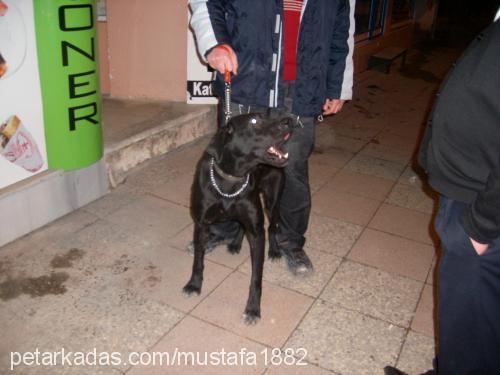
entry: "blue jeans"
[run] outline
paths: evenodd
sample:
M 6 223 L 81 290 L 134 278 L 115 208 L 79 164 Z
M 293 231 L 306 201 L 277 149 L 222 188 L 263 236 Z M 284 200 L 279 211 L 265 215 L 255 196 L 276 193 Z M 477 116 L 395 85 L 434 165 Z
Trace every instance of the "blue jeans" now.
M 465 203 L 441 197 L 435 227 L 442 242 L 442 254 L 439 265 L 438 296 L 438 321 L 439 343 L 437 362 L 439 375 L 500 375 L 500 238 L 495 239 L 483 255 L 478 256 L 460 222 L 461 215 L 469 206 Z

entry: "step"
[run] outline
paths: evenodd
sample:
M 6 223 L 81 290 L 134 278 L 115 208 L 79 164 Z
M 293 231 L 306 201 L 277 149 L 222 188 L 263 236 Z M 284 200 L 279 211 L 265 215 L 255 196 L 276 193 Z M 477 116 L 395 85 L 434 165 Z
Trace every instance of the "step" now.
M 216 105 L 195 105 L 178 102 L 158 102 L 131 100 L 113 99 L 108 98 L 103 100 L 103 120 L 104 160 L 106 165 L 110 187 L 113 188 L 125 180 L 128 172 L 133 168 L 150 159 L 168 152 L 203 136 L 212 133 L 216 130 Z

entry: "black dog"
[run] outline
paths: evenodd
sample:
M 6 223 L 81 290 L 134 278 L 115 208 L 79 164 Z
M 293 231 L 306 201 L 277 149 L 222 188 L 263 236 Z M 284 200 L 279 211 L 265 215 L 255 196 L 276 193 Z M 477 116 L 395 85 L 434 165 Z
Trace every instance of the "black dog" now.
M 250 245 L 252 270 L 249 296 L 243 317 L 246 324 L 255 324 L 260 317 L 260 306 L 265 245 L 264 216 L 259 194 L 263 193 L 266 212 L 270 221 L 269 237 L 274 238 L 273 233 L 277 226 L 279 217 L 278 210 L 279 198 L 283 183 L 283 172 L 278 167 L 282 167 L 287 163 L 288 155 L 282 148 L 291 134 L 291 118 L 287 117 L 272 118 L 268 115 L 260 114 L 246 114 L 233 117 L 226 126 L 221 128 L 215 135 L 198 164 L 191 193 L 191 214 L 194 221 L 194 260 L 191 278 L 183 290 L 188 296 L 194 293 L 200 294 L 203 277 L 203 262 L 206 244 L 208 240 L 210 224 L 236 219 L 243 227 L 227 247 L 230 253 L 239 253 L 245 232 Z M 269 258 L 280 258 L 280 252 L 270 240 Z

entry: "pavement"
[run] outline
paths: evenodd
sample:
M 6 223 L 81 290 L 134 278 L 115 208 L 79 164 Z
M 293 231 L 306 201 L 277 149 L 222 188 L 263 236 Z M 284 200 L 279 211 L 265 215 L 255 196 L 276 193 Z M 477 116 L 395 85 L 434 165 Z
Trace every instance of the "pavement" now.
M 190 275 L 193 258 L 184 250 L 192 236 L 192 221 L 189 214 L 189 194 L 195 165 L 209 140 L 204 137 L 132 169 L 124 182 L 106 196 L 0 249 L 0 374 L 108 374 L 112 375 L 175 374 L 333 374 L 342 375 L 383 374 L 383 366 L 395 365 L 413 375 L 431 368 L 435 345 L 435 268 L 439 246 L 431 226 L 437 197 L 424 183 L 417 169 L 414 155 L 437 87 L 456 56 L 458 51 L 442 47 L 411 51 L 404 71 L 394 67 L 388 75 L 370 70 L 357 77 L 354 100 L 338 115 L 327 119 L 317 127 L 317 144 L 310 161 L 310 177 L 313 196 L 312 214 L 305 248 L 315 267 L 314 275 L 303 279 L 289 274 L 285 262 L 265 263 L 261 321 L 255 326 L 245 326 L 241 320 L 249 285 L 250 264 L 248 244 L 235 256 L 220 247 L 206 257 L 202 295 L 186 299 L 180 291 Z M 141 360 L 143 365 L 131 365 Z

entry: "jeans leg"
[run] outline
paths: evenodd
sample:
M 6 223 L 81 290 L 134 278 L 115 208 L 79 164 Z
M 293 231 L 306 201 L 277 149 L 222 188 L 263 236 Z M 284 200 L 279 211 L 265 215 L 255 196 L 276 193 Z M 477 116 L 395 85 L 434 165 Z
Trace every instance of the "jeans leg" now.
M 284 169 L 285 179 L 284 186 L 280 202 L 280 222 L 277 237 L 278 246 L 282 249 L 292 250 L 303 247 L 305 242 L 304 235 L 307 229 L 311 210 L 311 196 L 309 183 L 308 160 L 313 150 L 315 133 L 314 117 L 308 117 L 306 118 L 297 118 L 297 123 L 287 144 L 287 148 L 289 155 L 288 163 Z M 294 82 L 287 82 L 285 85 L 285 112 L 292 114 L 294 87 Z
M 460 222 L 460 217 L 468 205 L 442 197 L 440 204 L 440 211 L 436 219 L 436 227 L 442 243 L 443 252 L 439 266 L 438 299 L 439 342 L 438 355 L 438 375 L 500 374 L 500 294 L 500 239 L 495 240 L 484 255 L 478 256 Z
M 277 239 L 278 245 L 280 248 L 292 250 L 296 248 L 303 248 L 305 241 L 304 235 L 307 229 L 308 225 L 311 207 L 311 196 L 309 184 L 308 159 L 312 151 L 314 139 L 314 126 L 313 121 L 306 121 L 304 118 L 303 123 L 304 127 L 295 129 L 287 145 L 289 156 L 289 160 L 287 165 L 284 169 L 285 179 L 283 190 L 280 201 L 280 220 Z

